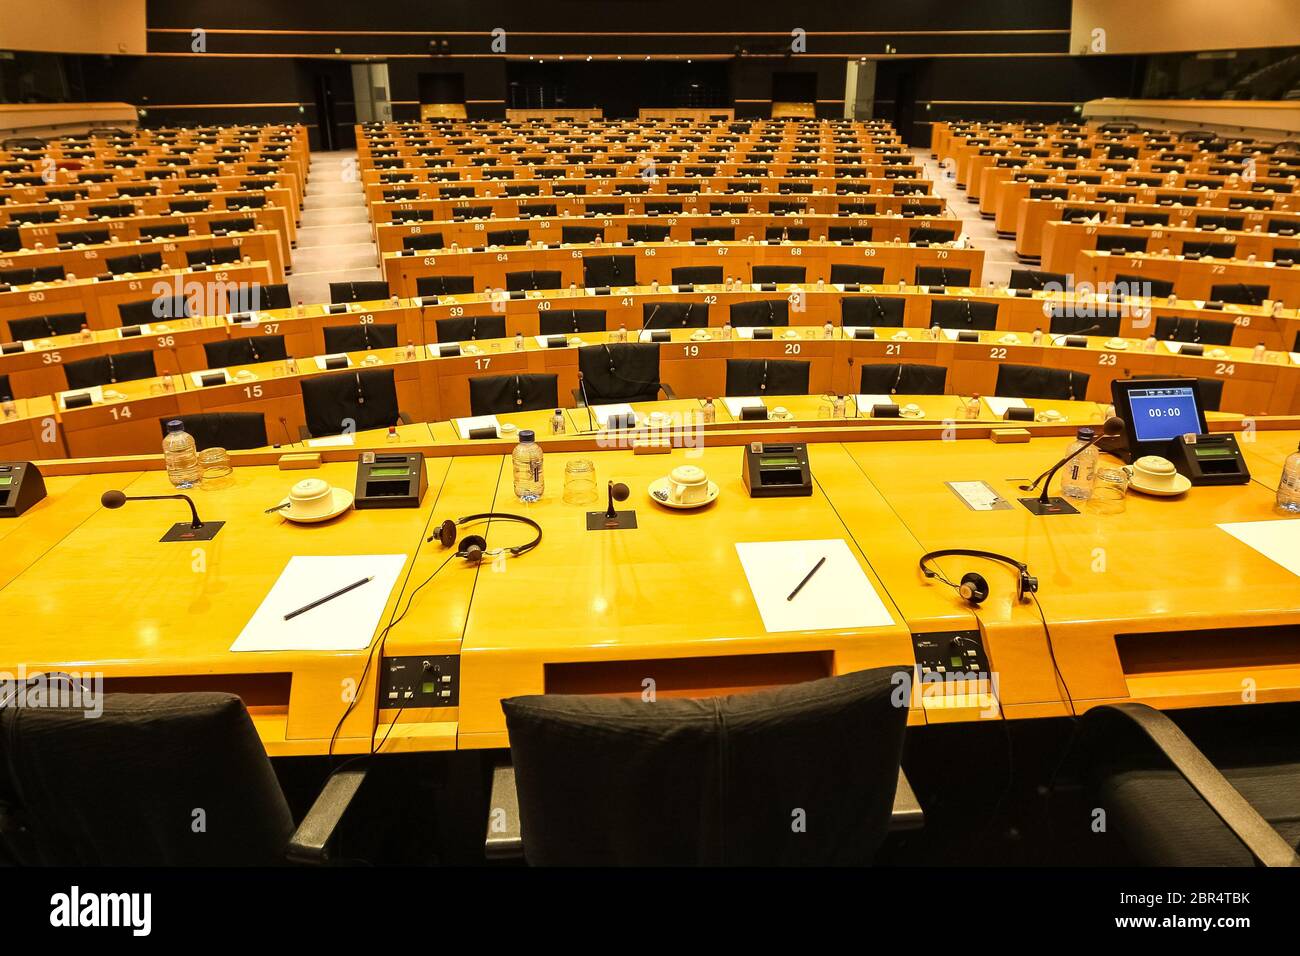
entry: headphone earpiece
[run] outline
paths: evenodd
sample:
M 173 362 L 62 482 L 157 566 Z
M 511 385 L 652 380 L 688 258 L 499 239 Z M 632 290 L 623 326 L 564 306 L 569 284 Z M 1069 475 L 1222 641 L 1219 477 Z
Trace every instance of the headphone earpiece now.
M 454 521 L 447 519 L 440 524 L 434 534 L 429 537 L 428 541 L 438 540 L 443 548 L 451 547 L 456 542 L 456 525 Z
M 461 540 L 456 555 L 465 559 L 471 563 L 477 563 L 481 561 L 487 545 L 485 538 L 478 535 L 468 535 Z
M 989 596 L 990 590 L 986 579 L 981 575 L 975 572 L 968 572 L 963 576 L 957 589 L 959 594 L 970 603 L 978 606 Z

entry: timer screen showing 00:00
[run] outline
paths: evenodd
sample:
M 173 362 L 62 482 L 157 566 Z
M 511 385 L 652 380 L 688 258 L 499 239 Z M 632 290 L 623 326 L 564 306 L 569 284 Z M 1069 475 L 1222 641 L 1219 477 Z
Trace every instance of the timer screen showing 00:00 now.
M 1132 412 L 1134 433 L 1138 442 L 1151 442 L 1172 439 L 1183 434 L 1200 432 L 1200 426 L 1194 391 L 1189 387 L 1161 389 L 1134 389 L 1129 392 L 1129 401 Z

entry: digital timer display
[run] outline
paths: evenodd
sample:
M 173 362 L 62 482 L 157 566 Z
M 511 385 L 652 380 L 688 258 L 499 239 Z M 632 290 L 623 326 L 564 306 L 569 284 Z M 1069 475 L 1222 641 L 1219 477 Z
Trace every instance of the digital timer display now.
M 1132 389 L 1128 392 L 1133 421 L 1131 423 L 1135 439 L 1141 443 L 1167 441 L 1184 434 L 1200 432 L 1200 418 L 1193 389 L 1186 386 L 1167 388 Z

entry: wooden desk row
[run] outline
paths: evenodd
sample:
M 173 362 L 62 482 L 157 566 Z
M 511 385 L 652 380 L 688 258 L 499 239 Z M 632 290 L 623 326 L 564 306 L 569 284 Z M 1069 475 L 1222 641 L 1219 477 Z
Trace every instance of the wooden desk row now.
M 275 282 L 282 282 L 286 271 L 286 258 L 281 232 L 267 230 L 260 225 L 257 229 L 220 235 L 200 234 L 168 239 L 124 241 L 118 239 L 105 223 L 81 223 L 81 230 L 109 230 L 110 242 L 88 245 L 80 245 L 65 249 L 56 247 L 23 249 L 0 256 L 0 269 L 17 269 L 62 267 L 66 276 L 76 279 L 108 276 L 107 259 L 127 255 L 161 254 L 165 270 L 183 270 L 189 268 L 186 254 L 223 249 L 236 249 L 243 260 L 254 260 L 267 262 Z M 1 294 L 30 294 L 38 289 L 22 287 Z M 54 229 L 54 239 L 63 231 L 81 231 L 74 229 Z M 52 283 L 36 283 L 35 287 L 48 287 Z
M 227 523 L 215 541 L 197 547 L 159 545 L 166 509 L 143 506 L 108 512 L 97 500 L 108 487 L 143 496 L 170 490 L 156 458 L 47 465 L 49 498 L 20 518 L 0 522 L 0 667 L 11 673 L 61 669 L 104 678 L 104 690 L 203 686 L 244 695 L 263 741 L 272 755 L 323 754 L 350 698 L 337 688 L 356 685 L 359 702 L 343 725 L 334 753 L 365 752 L 385 738 L 382 753 L 506 746 L 500 698 L 529 692 L 641 693 L 648 677 L 662 696 L 707 696 L 912 660 L 911 634 L 977 630 L 993 669 L 977 683 L 914 685 L 912 723 L 1061 716 L 1113 701 L 1138 700 L 1160 707 L 1240 705 L 1247 680 L 1259 701 L 1300 700 L 1299 604 L 1294 575 L 1217 528 L 1218 522 L 1272 519 L 1270 483 L 1279 453 L 1300 438 L 1293 420 L 1258 427 L 1243 447 L 1262 484 L 1196 489 L 1180 500 L 1128 496 L 1125 512 L 1039 519 L 1014 503 L 1018 483 L 1058 456 L 1069 436 L 1053 433 L 1019 445 L 991 445 L 986 427 L 883 429 L 869 423 L 802 429 L 815 482 L 810 498 L 750 499 L 740 482 L 740 444 L 763 432 L 734 431 L 666 455 L 639 455 L 580 436 L 550 444 L 543 464 L 547 493 L 535 505 L 516 504 L 499 442 L 476 447 L 402 443 L 428 454 L 429 488 L 419 508 L 358 511 L 320 526 L 298 526 L 262 511 L 306 475 L 349 489 L 355 477 L 355 448 L 324 449 L 316 472 L 279 472 L 275 452 L 240 454 L 231 486 L 196 493 L 202 516 Z M 372 639 L 410 596 L 410 612 L 388 632 L 368 677 L 360 679 L 370 650 L 234 652 L 229 648 L 292 555 L 373 554 L 376 541 L 408 561 Z M 843 538 L 886 608 L 889 623 L 865 628 L 769 632 L 763 625 L 736 553 L 736 543 Z M 526 513 L 544 527 L 543 545 L 524 557 L 479 565 L 447 560 L 447 552 L 424 540 L 431 522 L 493 508 Z M 977 567 L 994 587 L 978 614 L 949 589 L 922 579 L 915 564 L 923 551 L 943 547 L 987 548 L 1016 555 L 1039 577 L 1046 634 L 1034 604 L 1017 605 L 1010 577 L 971 558 L 942 561 L 949 576 Z M 376 694 L 384 658 L 449 654 L 458 664 L 456 707 L 407 708 Z M 565 504 L 560 495 L 565 464 L 576 457 L 594 461 L 597 477 L 629 483 L 639 526 L 636 531 L 588 533 L 582 505 Z M 645 493 L 649 482 L 686 461 L 701 466 L 722 489 L 718 502 L 696 513 L 661 509 Z M 1013 504 L 1007 510 L 973 511 L 944 482 L 984 481 Z M 496 522 L 485 529 L 493 547 L 522 543 L 528 529 Z M 1176 561 L 1163 549 L 1178 541 Z
M 1137 274 L 1147 279 L 1157 279 L 1173 282 L 1179 297 L 1203 301 L 1212 299 L 1211 291 L 1212 285 L 1237 283 L 1268 285 L 1271 299 L 1281 302 L 1290 309 L 1300 305 L 1300 268 L 1280 266 L 1272 262 L 1250 262 L 1234 259 L 1205 259 L 1191 260 L 1169 255 L 1118 254 L 1084 250 L 1077 255 L 1075 273 L 1077 281 L 1091 283 L 1114 282 L 1116 276 Z
M 393 292 L 403 298 L 417 295 L 420 276 L 473 276 L 475 288 L 505 289 L 508 273 L 559 271 L 559 288 L 585 286 L 583 259 L 615 255 L 635 257 L 635 273 L 627 285 L 657 283 L 669 286 L 673 267 L 716 264 L 724 267 L 725 273 L 748 282 L 755 265 L 776 265 L 804 267 L 806 282 L 829 281 L 831 264 L 869 265 L 883 269 L 885 283 L 915 283 L 915 271 L 918 266 L 968 270 L 970 285 L 981 284 L 984 250 L 941 246 L 927 247 L 873 243 L 845 244 L 808 242 L 775 244 L 736 242 L 715 242 L 704 245 L 649 243 L 621 247 L 582 245 L 540 249 L 434 251 L 414 256 L 391 254 L 382 256 L 384 273 Z
M 1187 244 L 1209 242 L 1229 244 L 1233 247 L 1235 259 L 1262 263 L 1281 260 L 1300 261 L 1300 236 L 1281 236 L 1276 233 L 1221 229 L 1209 230 L 1163 226 L 1139 226 L 1120 223 L 1108 224 L 1073 223 L 1048 221 L 1043 226 L 1042 266 L 1045 271 L 1075 274 L 1079 252 L 1096 249 L 1100 236 L 1144 241 L 1147 252 L 1165 255 L 1182 255 Z
M 213 199 L 219 194 L 266 192 L 277 197 L 277 203 L 293 210 L 296 218 L 300 207 L 302 191 L 289 174 L 281 172 L 252 178 L 225 175 L 187 179 L 166 178 L 146 181 L 142 179 L 116 177 L 110 181 L 24 187 L 7 190 L 5 195 L 0 195 L 0 207 L 8 212 L 21 211 L 32 205 L 49 209 L 51 204 L 61 204 L 88 199 L 98 201 L 126 201 L 134 198 L 129 191 L 139 188 L 152 188 L 156 195 L 171 200 Z
M 932 229 L 944 232 L 955 238 L 961 235 L 963 220 L 948 216 L 901 216 L 848 214 L 838 215 L 761 214 L 748 205 L 748 212 L 714 210 L 710 201 L 710 213 L 672 216 L 667 238 L 677 242 L 691 242 L 694 229 L 731 228 L 738 239 L 764 240 L 770 232 L 805 231 L 812 240 L 827 240 L 831 229 L 851 228 L 863 238 L 876 242 L 906 242 L 915 229 Z M 602 230 L 604 243 L 629 241 L 629 228 L 636 226 L 665 226 L 665 217 L 632 214 L 589 216 L 579 212 L 574 215 L 539 218 L 503 218 L 490 220 L 491 230 L 483 230 L 479 222 L 460 221 L 443 223 L 381 223 L 373 227 L 380 255 L 402 252 L 406 238 L 429 234 L 441 235 L 445 247 L 482 247 L 491 244 L 489 233 L 504 230 L 526 234 L 530 243 L 554 244 L 562 242 L 565 227 L 595 228 Z M 517 246 L 523 243 L 512 242 L 505 245 Z

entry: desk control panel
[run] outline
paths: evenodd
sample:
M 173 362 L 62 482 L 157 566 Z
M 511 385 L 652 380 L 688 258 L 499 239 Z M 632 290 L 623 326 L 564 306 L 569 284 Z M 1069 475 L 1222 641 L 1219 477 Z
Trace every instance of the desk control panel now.
M 912 634 L 916 663 L 922 680 L 931 677 L 958 674 L 987 674 L 991 672 L 987 656 L 978 629 L 944 632 L 916 633 Z
M 459 707 L 459 657 L 454 655 L 438 656 L 417 656 L 386 657 L 381 660 L 379 709 L 450 707 Z

